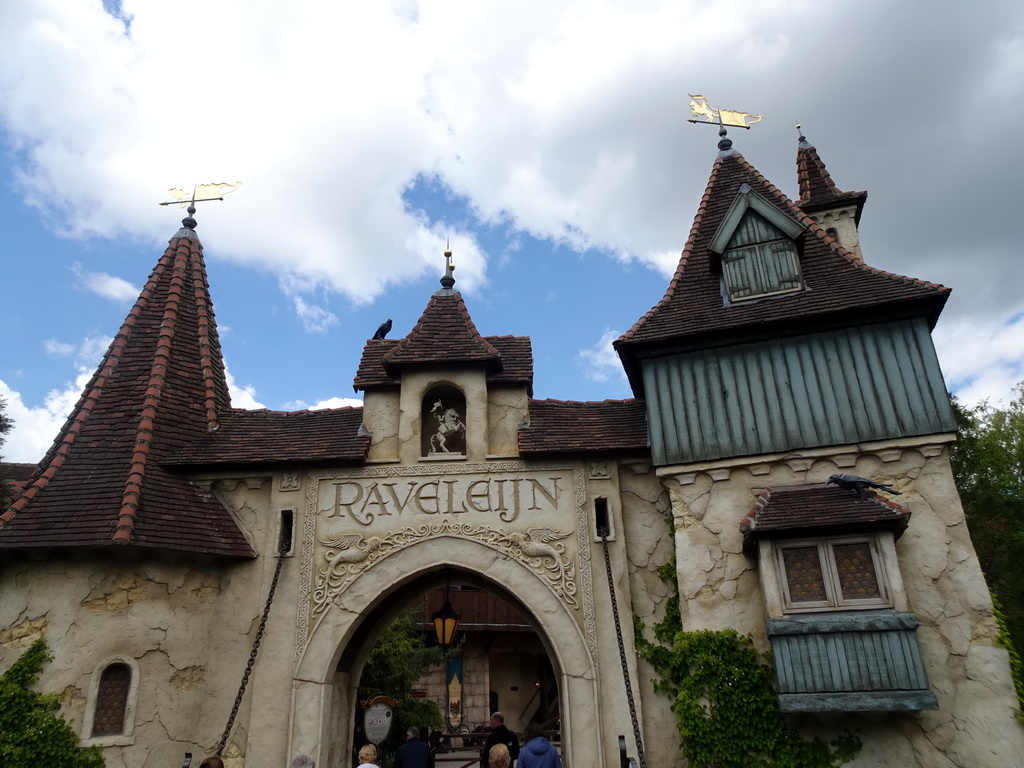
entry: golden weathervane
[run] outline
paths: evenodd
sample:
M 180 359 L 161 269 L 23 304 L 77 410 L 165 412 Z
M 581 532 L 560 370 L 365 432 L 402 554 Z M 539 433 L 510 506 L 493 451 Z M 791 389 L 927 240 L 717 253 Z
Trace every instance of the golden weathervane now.
M 242 182 L 222 183 L 199 184 L 195 186 L 191 195 L 185 191 L 177 188 L 170 189 L 168 194 L 176 200 L 160 202 L 159 205 L 165 206 L 170 205 L 189 206 L 194 208 L 194 203 L 217 200 L 223 200 L 225 196 L 241 186 Z
M 761 114 L 754 115 L 749 113 L 711 107 L 704 96 L 689 94 L 691 99 L 689 106 L 691 107 L 693 118 L 687 121 L 693 123 L 706 123 L 721 126 L 739 127 L 749 129 L 751 125 L 760 121 L 765 116 Z

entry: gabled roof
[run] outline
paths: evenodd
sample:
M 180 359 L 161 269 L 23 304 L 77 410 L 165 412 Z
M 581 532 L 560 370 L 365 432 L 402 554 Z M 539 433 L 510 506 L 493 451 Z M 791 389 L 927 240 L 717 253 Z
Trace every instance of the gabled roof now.
M 283 412 L 233 409 L 222 415 L 220 429 L 205 434 L 183 449 L 165 459 L 163 465 L 180 467 L 278 465 L 298 464 L 311 465 L 362 463 L 365 459 L 371 437 L 362 425 L 362 407 L 310 411 Z
M 760 489 L 756 502 L 739 526 L 745 538 L 765 534 L 798 534 L 850 532 L 880 527 L 894 529 L 898 538 L 907 527 L 911 515 L 910 511 L 872 491 L 865 491 L 865 499 L 859 499 L 857 494 L 826 484 Z
M 470 316 L 460 292 L 443 289 L 433 295 L 416 325 L 408 335 L 389 348 L 380 359 L 388 375 L 395 376 L 403 366 L 439 364 L 450 365 L 454 363 L 479 363 L 485 365 L 488 371 L 502 371 L 501 354 L 495 346 L 479 334 Z
M 521 456 L 550 456 L 556 454 L 594 454 L 629 451 L 649 451 L 649 444 L 645 404 L 639 399 L 582 402 L 549 400 L 530 400 L 529 405 L 529 422 L 519 429 L 519 448 Z
M 0 550 L 60 547 L 93 548 L 117 545 L 238 557 L 254 557 L 254 552 L 228 510 L 207 492 L 161 466 L 160 461 L 219 426 L 220 414 L 231 407 L 200 243 L 194 231 L 195 221 L 189 216 L 165 250 L 75 408 L 20 498 L 0 518 Z
M 950 290 L 938 285 L 892 274 L 868 266 L 855 259 L 807 215 L 735 151 L 722 151 L 716 160 L 678 266 L 664 297 L 614 344 L 637 392 L 640 386 L 636 355 L 678 348 L 727 344 L 807 329 L 810 323 L 820 327 L 830 324 L 846 327 L 908 316 L 925 316 L 933 326 Z M 718 262 L 710 247 L 743 185 L 806 231 L 797 241 L 805 290 L 731 304 L 724 299 Z
M 785 236 L 794 239 L 804 232 L 804 226 L 794 218 L 786 215 L 763 198 L 755 193 L 749 185 L 742 184 L 718 227 L 708 246 L 712 253 L 721 255 L 725 252 L 748 212 L 753 210 L 777 230 L 780 237 Z
M 502 365 L 501 369 L 487 372 L 486 379 L 489 383 L 501 385 L 524 386 L 528 395 L 533 395 L 533 361 L 530 337 L 500 336 L 481 337 L 499 353 Z M 400 340 L 368 340 L 365 344 L 353 385 L 355 391 L 386 387 L 397 387 L 400 383 L 400 371 L 390 373 L 384 362 L 385 355 L 400 344 Z
M 799 139 L 797 158 L 799 197 L 797 204 L 804 212 L 812 212 L 850 205 L 856 205 L 855 222 L 859 223 L 864 204 L 867 198 L 867 191 L 849 192 L 840 190 L 833 181 L 815 147 L 809 143 L 802 134 Z

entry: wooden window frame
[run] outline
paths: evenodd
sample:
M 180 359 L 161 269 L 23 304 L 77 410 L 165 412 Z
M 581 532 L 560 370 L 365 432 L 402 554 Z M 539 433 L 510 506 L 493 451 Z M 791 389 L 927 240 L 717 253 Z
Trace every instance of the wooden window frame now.
M 776 571 L 782 599 L 782 609 L 785 614 L 819 612 L 843 610 L 860 610 L 894 608 L 893 589 L 886 571 L 884 558 L 876 535 L 862 535 L 778 540 L 773 543 L 773 565 Z M 879 597 L 855 599 L 843 597 L 839 583 L 839 575 L 833 548 L 837 544 L 849 544 L 868 543 L 880 593 Z M 791 599 L 783 554 L 786 549 L 816 546 L 827 600 L 819 601 L 795 601 Z
M 728 249 L 723 255 L 723 278 L 729 303 L 738 303 L 778 295 L 797 293 L 804 290 L 804 286 L 796 244 L 789 240 L 771 240 Z M 773 272 L 790 274 L 795 284 L 784 287 L 773 287 L 764 280 L 762 286 L 751 286 L 734 284 L 740 271 L 732 266 L 738 262 L 744 262 L 746 271 L 756 271 L 760 277 Z M 739 290 L 752 291 L 743 295 L 735 295 Z M 756 270 L 752 269 L 756 261 Z

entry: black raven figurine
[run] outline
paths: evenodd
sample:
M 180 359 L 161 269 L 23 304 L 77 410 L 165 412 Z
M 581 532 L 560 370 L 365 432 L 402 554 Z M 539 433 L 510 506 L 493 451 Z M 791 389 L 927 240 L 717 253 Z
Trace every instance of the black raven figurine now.
M 854 491 L 857 492 L 859 501 L 866 498 L 864 493 L 866 489 L 877 489 L 893 495 L 902 495 L 893 486 L 875 482 L 863 477 L 839 474 L 834 474 L 825 482 L 837 485 L 841 489 Z
M 389 318 L 378 327 L 372 338 L 374 340 L 383 340 L 392 327 L 392 320 Z

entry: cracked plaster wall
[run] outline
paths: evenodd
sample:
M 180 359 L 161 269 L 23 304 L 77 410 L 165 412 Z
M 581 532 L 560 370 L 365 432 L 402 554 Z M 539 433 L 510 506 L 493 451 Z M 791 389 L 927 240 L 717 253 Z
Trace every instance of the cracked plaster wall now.
M 865 747 L 851 766 L 958 767 L 1017 765 L 1024 750 L 1024 732 L 1014 718 L 1016 704 L 1006 651 L 993 645 L 997 631 L 989 595 L 969 534 L 942 441 L 918 439 L 859 446 L 844 453 L 822 451 L 758 458 L 758 462 L 720 462 L 659 469 L 671 492 L 683 628 L 733 628 L 752 635 L 760 649 L 769 649 L 765 629 L 766 612 L 758 575 L 756 556 L 745 554 L 739 523 L 754 504 L 756 491 L 763 487 L 820 483 L 837 472 L 887 480 L 903 493 L 894 499 L 912 512 L 911 524 L 895 546 L 910 608 L 922 621 L 918 633 L 929 681 L 941 709 L 916 713 L 852 714 L 794 717 L 804 733 L 828 737 L 847 728 L 859 732 Z
M 394 460 L 399 456 L 399 392 L 396 388 L 389 390 L 372 390 L 364 392 L 363 405 L 363 423 L 371 434 L 371 441 L 368 454 L 369 461 Z
M 648 463 L 620 464 L 618 472 L 621 507 L 621 530 L 624 535 L 632 614 L 643 622 L 649 638 L 654 625 L 664 618 L 665 605 L 672 590 L 657 573 L 658 568 L 673 559 L 674 545 L 670 521 L 671 503 L 668 492 Z M 668 697 L 654 691 L 653 682 L 656 673 L 647 662 L 638 657 L 633 682 L 635 694 L 641 700 L 644 716 L 644 750 L 649 765 L 670 766 L 681 764 L 678 734 Z M 624 632 L 632 634 L 632 617 L 623 613 Z M 628 754 L 635 755 L 635 748 L 631 734 L 626 730 Z M 604 575 L 598 572 L 595 579 Z
M 186 750 L 194 754 L 194 765 L 214 750 L 224 728 L 250 651 L 269 580 L 267 558 L 229 565 L 185 559 L 169 561 L 152 552 L 110 553 L 100 558 L 82 557 L 6 562 L 0 572 L 0 671 L 8 668 L 31 642 L 44 634 L 54 658 L 46 664 L 36 690 L 64 692 L 62 713 L 80 736 L 92 676 L 102 670 L 97 666 L 114 655 L 135 659 L 139 669 L 139 689 L 132 734 L 127 745 L 103 748 L 108 768 L 179 765 Z M 268 489 L 257 483 L 256 490 L 231 491 L 259 551 L 266 551 L 276 531 L 266 523 Z M 242 709 L 225 753 L 228 768 L 240 768 L 248 730 L 247 703 Z
M 488 454 L 496 456 L 509 456 L 518 455 L 518 434 L 520 425 L 528 418 L 528 399 L 525 391 L 522 387 L 512 388 L 501 388 L 492 386 L 488 390 L 488 411 L 487 436 Z

